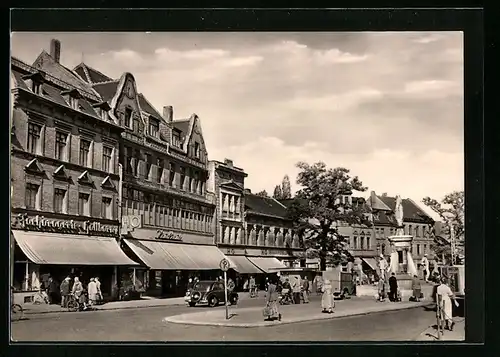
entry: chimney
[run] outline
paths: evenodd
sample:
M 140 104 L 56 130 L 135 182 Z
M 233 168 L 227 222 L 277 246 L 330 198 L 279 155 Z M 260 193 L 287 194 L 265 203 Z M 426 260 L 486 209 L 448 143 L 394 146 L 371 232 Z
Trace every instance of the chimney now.
M 244 191 L 244 193 L 249 194 L 251 194 L 251 190 L 247 188 L 245 188 Z
M 164 106 L 163 109 L 163 116 L 165 120 L 169 123 L 173 121 L 173 107 L 171 106 Z
M 382 192 L 382 197 L 387 197 L 387 193 L 385 191 L 383 194 Z
M 60 55 L 61 45 L 60 41 L 56 39 L 52 39 L 50 43 L 50 54 L 53 59 L 58 63 L 60 63 Z
M 233 161 L 229 159 L 225 158 L 227 159 L 224 159 L 224 161 L 225 165 L 231 168 L 233 168 Z

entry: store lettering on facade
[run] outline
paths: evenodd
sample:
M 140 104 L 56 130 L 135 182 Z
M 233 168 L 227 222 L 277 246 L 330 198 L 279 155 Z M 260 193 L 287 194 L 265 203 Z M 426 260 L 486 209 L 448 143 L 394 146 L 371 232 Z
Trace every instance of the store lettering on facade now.
M 182 237 L 180 234 L 169 231 L 158 229 L 156 232 L 156 236 L 155 238 L 159 240 L 179 241 L 182 241 Z
M 92 221 L 82 221 L 68 220 L 52 219 L 39 215 L 33 216 L 29 216 L 26 214 L 20 214 L 15 216 L 13 221 L 12 228 L 32 231 L 66 233 L 89 235 L 100 235 L 104 234 L 117 236 L 119 232 L 118 226 L 101 224 L 100 222 Z

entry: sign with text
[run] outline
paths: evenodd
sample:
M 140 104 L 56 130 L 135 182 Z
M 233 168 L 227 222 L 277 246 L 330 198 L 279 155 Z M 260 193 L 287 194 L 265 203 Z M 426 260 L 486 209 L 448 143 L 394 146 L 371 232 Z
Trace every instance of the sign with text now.
M 170 231 L 158 229 L 156 232 L 156 236 L 155 238 L 159 240 L 179 241 L 182 241 L 182 235 L 179 234 L 172 231 Z
M 110 235 L 117 236 L 119 233 L 119 229 L 118 225 L 111 225 L 103 224 L 99 222 L 90 220 L 84 221 L 57 219 L 47 218 L 41 215 L 31 216 L 27 214 L 20 214 L 15 216 L 11 227 L 29 231 L 35 231 L 74 234 L 95 235 Z

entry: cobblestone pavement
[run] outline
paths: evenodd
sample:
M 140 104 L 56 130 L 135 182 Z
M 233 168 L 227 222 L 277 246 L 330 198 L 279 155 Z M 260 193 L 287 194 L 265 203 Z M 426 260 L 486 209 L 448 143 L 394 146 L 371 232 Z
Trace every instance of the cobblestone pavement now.
M 28 316 L 28 320 L 12 322 L 11 335 L 14 341 L 222 341 L 372 341 L 405 341 L 417 339 L 424 330 L 433 324 L 436 313 L 420 307 L 413 309 L 320 321 L 299 323 L 266 328 L 235 328 L 225 327 L 187 326 L 162 322 L 164 317 L 185 313 L 203 308 L 193 308 L 177 306 L 74 313 L 44 314 Z M 250 300 L 244 307 L 257 306 L 262 301 Z M 313 296 L 311 304 L 319 304 L 319 298 Z M 224 314 L 224 307 L 218 307 L 221 313 Z

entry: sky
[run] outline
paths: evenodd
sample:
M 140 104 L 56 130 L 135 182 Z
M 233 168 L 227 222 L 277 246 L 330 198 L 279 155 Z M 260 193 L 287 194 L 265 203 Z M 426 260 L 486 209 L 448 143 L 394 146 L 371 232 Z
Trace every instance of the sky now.
M 311 164 L 321 161 L 332 167 L 347 167 L 352 175 L 359 177 L 368 190 L 358 195 L 366 198 L 371 191 L 411 198 L 435 218 L 434 214 L 421 203 L 423 197 L 430 196 L 439 200 L 451 191 L 464 189 L 463 36 L 462 32 L 396 32 L 264 33 L 169 32 L 161 33 L 12 33 L 11 55 L 31 64 L 43 49 L 49 51 L 50 40 L 55 37 L 61 41 L 61 63 L 71 69 L 82 61 L 113 78 L 118 78 L 125 72 L 132 72 L 139 89 L 161 114 L 164 105 L 173 105 L 175 119 L 187 118 L 194 112 L 200 117 L 204 137 L 210 159 L 222 161 L 227 157 L 249 174 L 244 185 L 254 192 L 265 190 L 271 194 L 286 173 L 290 176 L 293 191 L 300 188 L 295 182 L 298 171 L 295 164 L 301 160 Z

